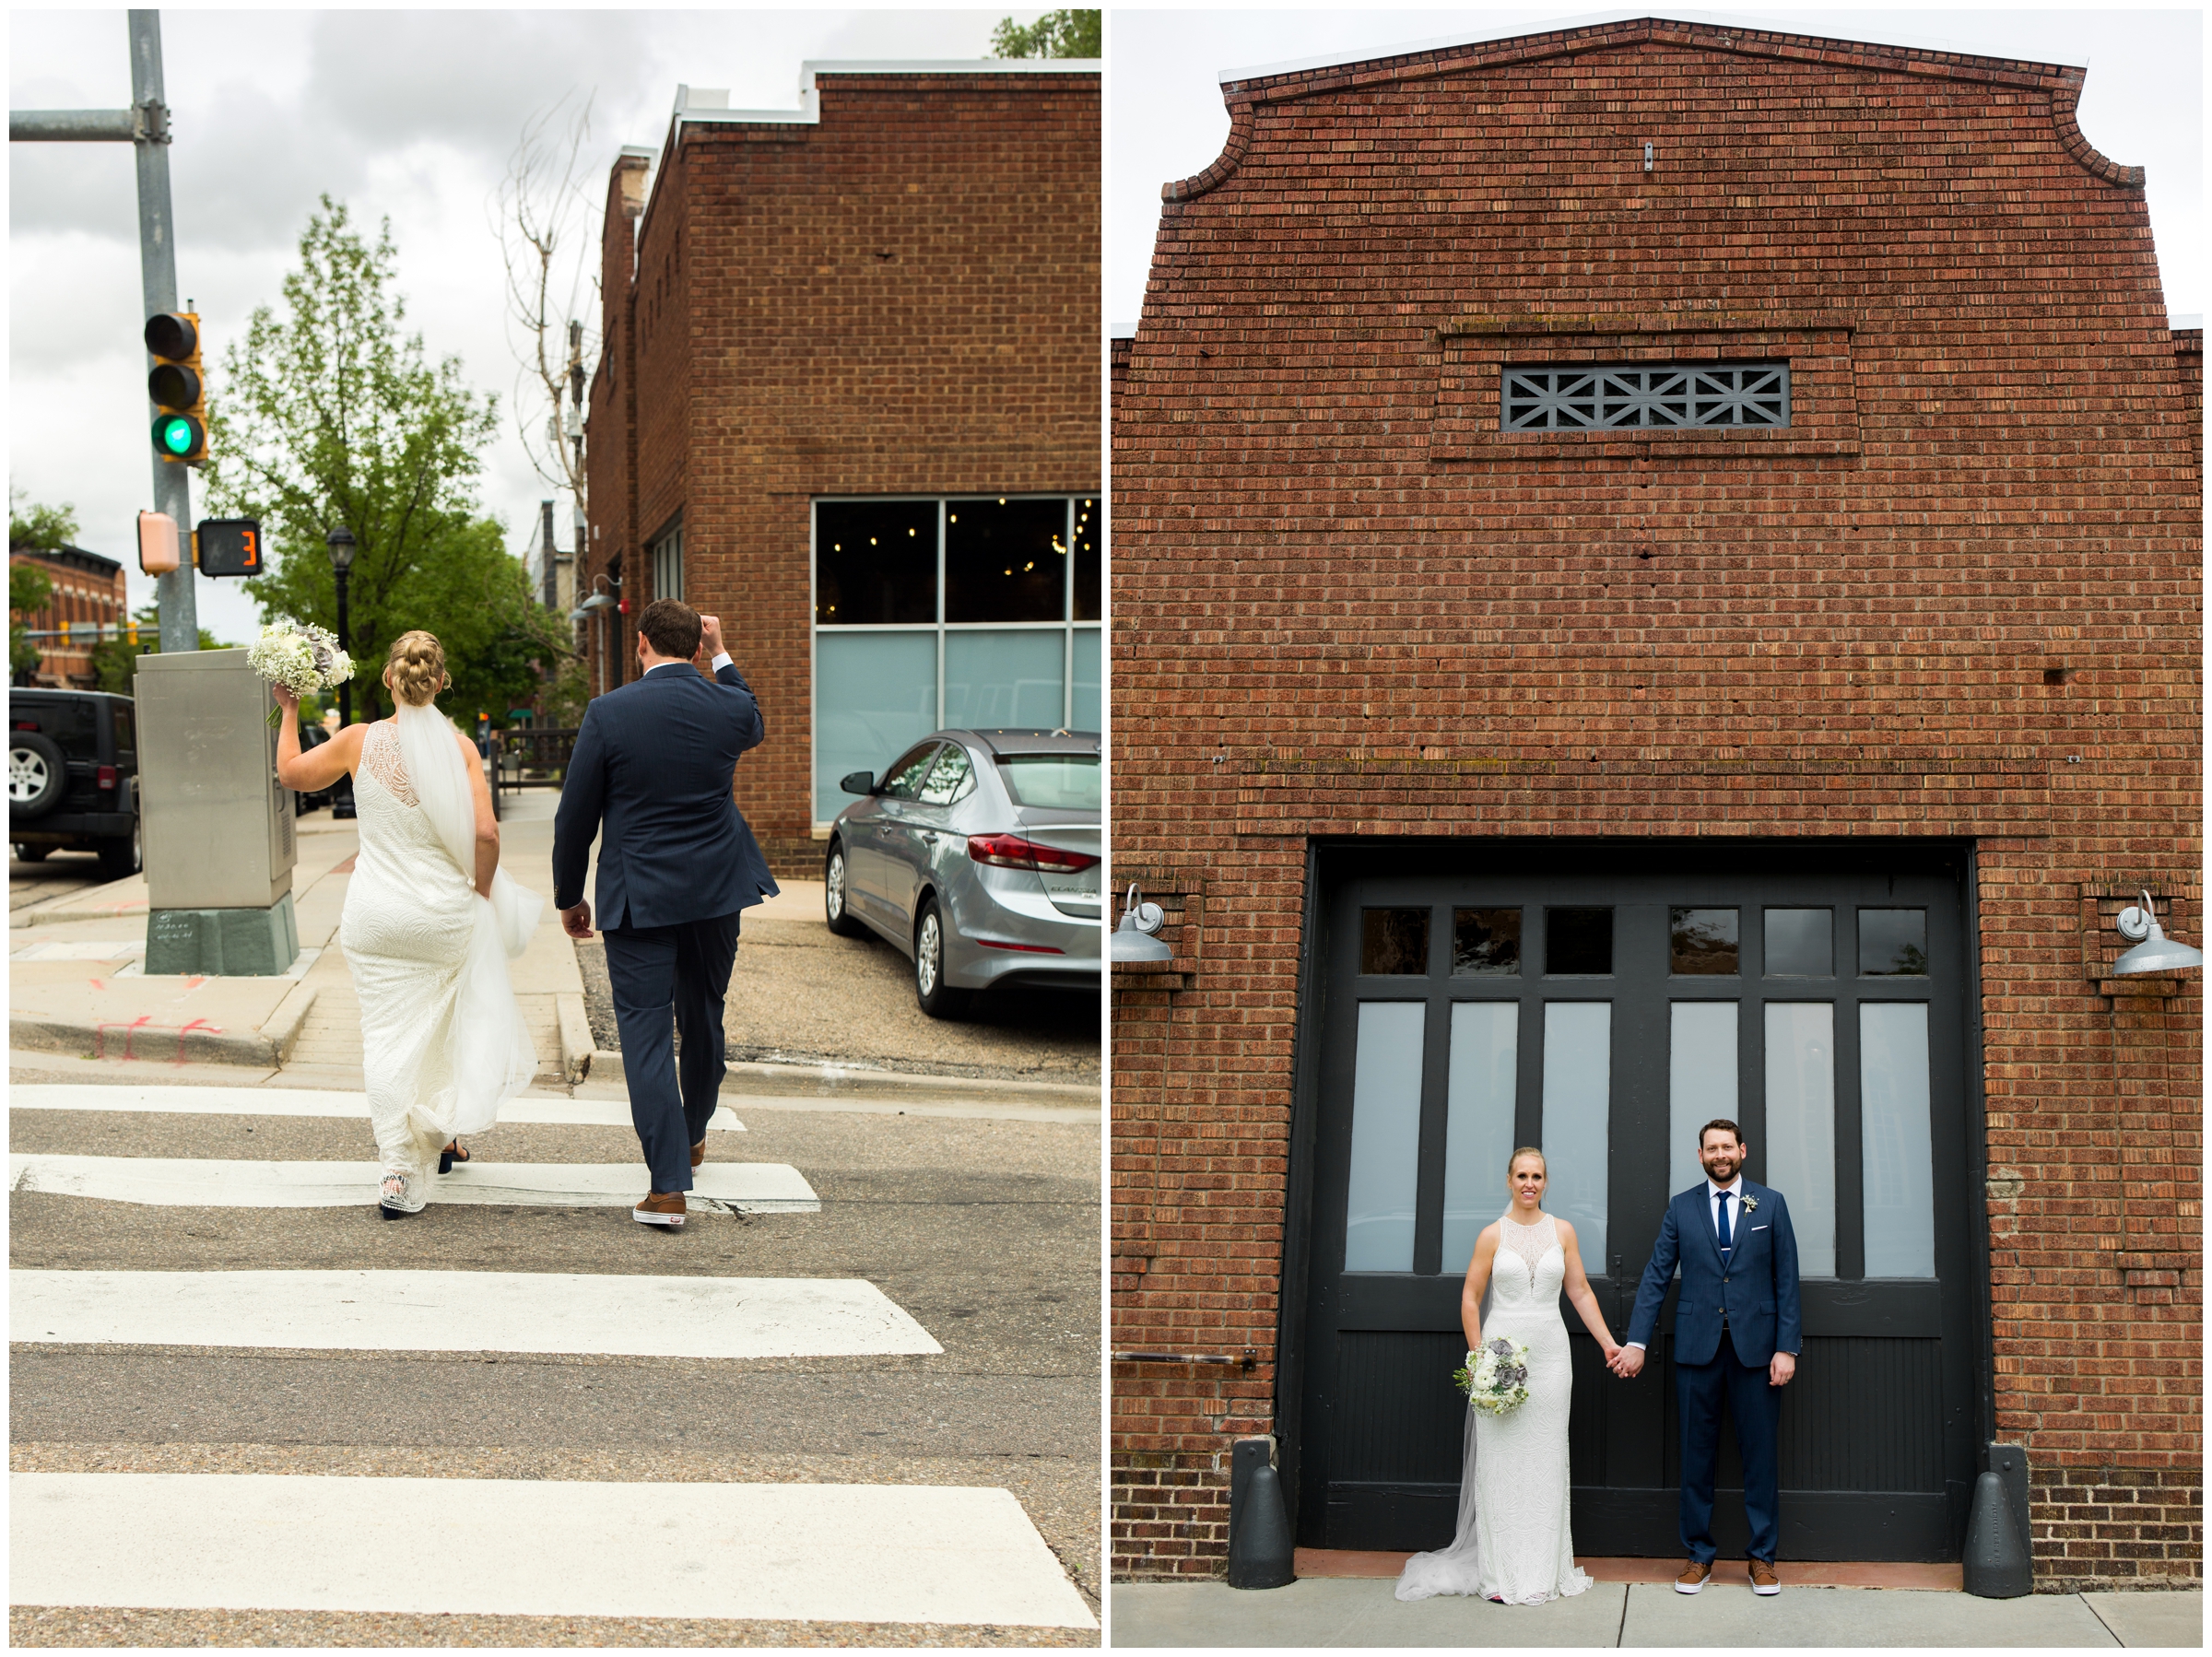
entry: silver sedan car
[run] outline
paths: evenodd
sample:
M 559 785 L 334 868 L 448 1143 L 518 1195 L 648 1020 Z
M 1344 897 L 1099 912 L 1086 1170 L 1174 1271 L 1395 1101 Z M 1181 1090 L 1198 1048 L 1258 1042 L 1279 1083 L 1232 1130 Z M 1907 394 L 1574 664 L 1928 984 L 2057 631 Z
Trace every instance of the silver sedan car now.
M 933 1017 L 957 1017 L 978 990 L 1009 984 L 1098 991 L 1100 985 L 1101 773 L 1098 734 L 1043 730 L 947 730 L 933 734 L 896 758 L 881 777 L 861 770 L 841 780 L 844 792 L 864 796 L 840 813 L 832 826 L 825 862 L 826 917 L 830 931 L 849 937 L 873 931 L 911 956 L 919 1005 Z

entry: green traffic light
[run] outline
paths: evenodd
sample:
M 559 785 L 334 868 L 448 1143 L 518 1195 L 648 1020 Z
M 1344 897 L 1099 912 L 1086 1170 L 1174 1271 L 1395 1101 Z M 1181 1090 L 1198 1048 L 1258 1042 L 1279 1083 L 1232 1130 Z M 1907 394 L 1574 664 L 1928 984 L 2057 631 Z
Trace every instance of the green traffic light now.
M 197 455 L 204 441 L 203 429 L 199 422 L 190 416 L 168 415 L 154 421 L 152 436 L 157 448 L 168 458 L 191 459 Z

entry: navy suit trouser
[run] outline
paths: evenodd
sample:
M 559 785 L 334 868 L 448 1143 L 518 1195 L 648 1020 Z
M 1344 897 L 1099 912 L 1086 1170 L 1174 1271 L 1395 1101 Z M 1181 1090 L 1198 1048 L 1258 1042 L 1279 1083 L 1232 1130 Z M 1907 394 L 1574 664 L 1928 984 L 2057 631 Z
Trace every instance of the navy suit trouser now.
M 740 925 L 738 912 L 666 926 L 610 928 L 602 931 L 633 1119 L 654 1193 L 688 1192 L 693 1184 L 689 1147 L 704 1139 L 725 1073 L 724 1014 Z M 680 1038 L 680 1075 L 675 1038 Z
M 1743 1468 L 1750 1557 L 1771 1563 L 1777 1557 L 1779 1534 L 1778 1447 L 1781 1389 L 1770 1384 L 1768 1365 L 1747 1366 L 1736 1355 L 1731 1336 L 1724 1327 L 1714 1360 L 1702 1365 L 1675 1364 L 1681 1436 L 1680 1537 L 1688 1556 L 1710 1565 L 1718 1553 L 1711 1533 L 1723 1405 L 1733 1421 Z

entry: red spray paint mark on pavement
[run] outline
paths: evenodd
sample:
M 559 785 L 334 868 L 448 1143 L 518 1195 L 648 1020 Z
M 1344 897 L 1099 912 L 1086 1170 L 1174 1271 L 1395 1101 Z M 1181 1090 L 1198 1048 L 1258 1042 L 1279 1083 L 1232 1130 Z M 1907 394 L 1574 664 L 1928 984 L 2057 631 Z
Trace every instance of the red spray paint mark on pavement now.
M 143 1015 L 127 1025 L 105 1022 L 96 1025 L 96 1057 L 103 1059 L 108 1056 L 105 1050 L 106 1032 L 119 1028 L 124 1031 L 123 1058 L 127 1061 L 135 1057 L 132 1050 L 132 1041 L 135 1032 L 151 1022 L 151 1015 Z

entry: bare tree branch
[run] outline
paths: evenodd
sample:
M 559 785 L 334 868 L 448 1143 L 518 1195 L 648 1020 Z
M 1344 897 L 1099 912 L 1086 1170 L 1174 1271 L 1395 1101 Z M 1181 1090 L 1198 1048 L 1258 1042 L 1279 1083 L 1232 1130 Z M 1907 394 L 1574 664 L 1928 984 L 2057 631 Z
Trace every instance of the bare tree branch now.
M 567 95 L 526 123 L 496 195 L 496 225 L 505 262 L 510 344 L 518 362 L 514 412 L 519 440 L 544 481 L 572 493 L 580 515 L 588 508 L 588 490 L 583 441 L 583 393 L 597 364 L 599 290 L 597 218 L 584 147 L 590 134 L 591 99 L 572 110 Z

